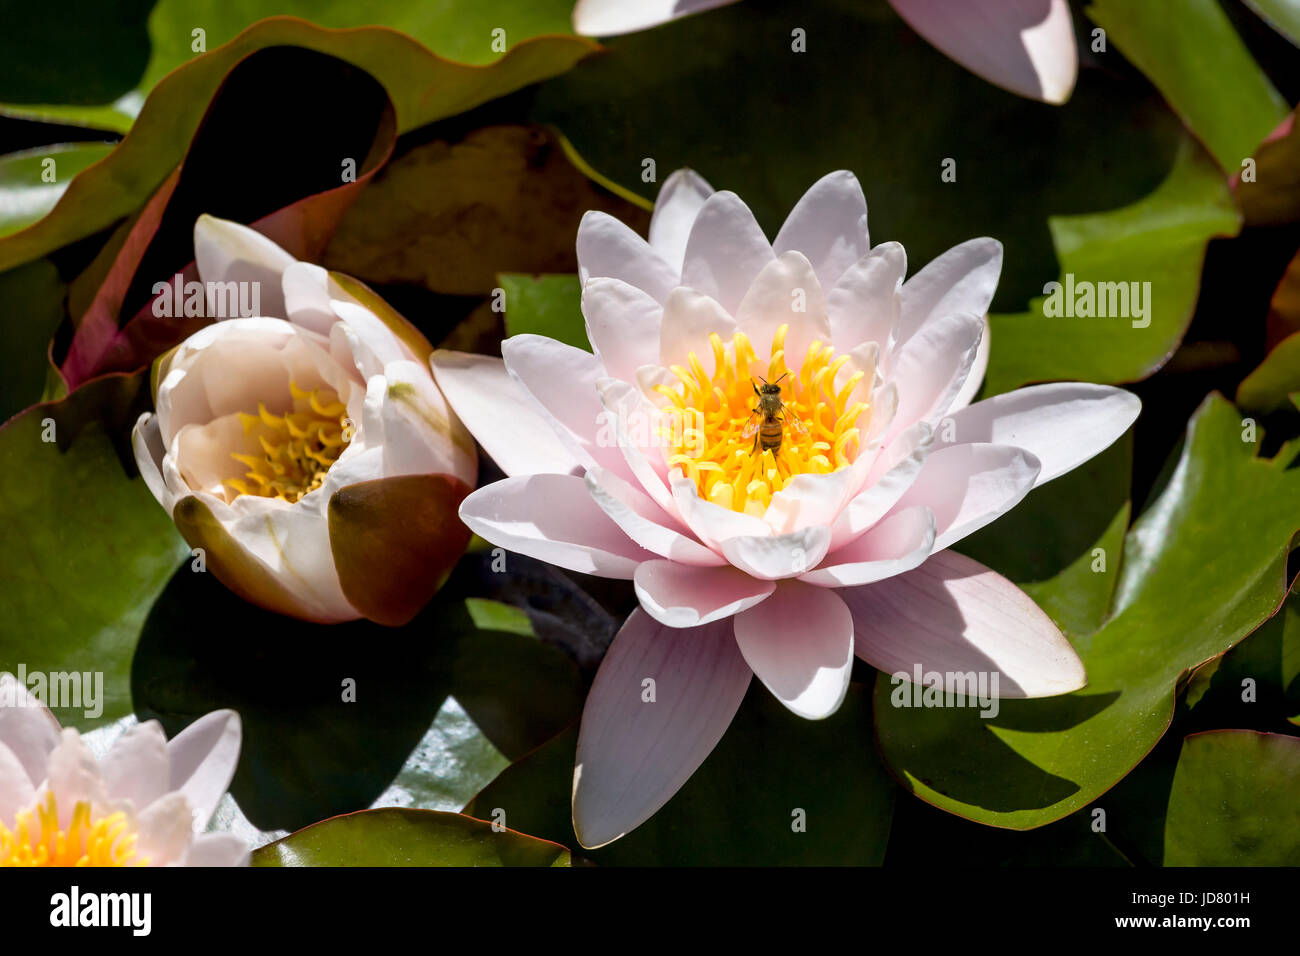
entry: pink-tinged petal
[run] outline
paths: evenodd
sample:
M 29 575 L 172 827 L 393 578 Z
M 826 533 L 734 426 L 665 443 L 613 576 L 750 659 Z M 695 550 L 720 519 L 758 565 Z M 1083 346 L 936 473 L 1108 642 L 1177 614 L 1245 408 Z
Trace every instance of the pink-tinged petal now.
M 775 493 L 764 515 L 764 519 L 776 534 L 790 533 L 814 526 L 830 526 L 841 512 L 860 479 L 850 466 L 828 474 L 804 474 L 793 477 L 782 490 Z
M 735 193 L 728 191 L 716 192 L 706 200 L 695 221 L 688 240 L 680 285 L 688 286 L 715 299 L 729 312 L 734 314 L 747 291 L 764 267 L 774 259 L 773 251 L 751 211 Z
M 763 604 L 735 617 L 735 639 L 746 662 L 763 684 L 792 712 L 808 719 L 822 719 L 836 712 L 845 697 L 851 673 L 854 653 L 853 623 L 848 609 L 834 591 L 794 581 L 783 581 Z
M 1001 243 L 992 238 L 982 237 L 966 241 L 949 249 L 926 265 L 915 275 L 904 283 L 901 289 L 900 318 L 897 340 L 900 346 L 933 321 L 958 313 L 964 313 L 982 317 L 986 314 L 997 287 L 1002 265 L 1003 251 Z
M 722 507 L 701 498 L 694 483 L 676 470 L 669 478 L 673 503 L 685 524 L 706 546 L 715 551 L 721 551 L 721 543 L 731 538 L 743 536 L 766 536 L 771 534 L 770 526 L 761 518 Z
M 1127 431 L 1141 411 L 1141 400 L 1130 392 L 1108 386 L 1083 383 L 1055 383 L 1027 387 L 987 399 L 951 414 L 951 426 L 940 430 L 939 438 L 950 437 L 953 443 L 983 442 L 1020 447 L 1032 453 L 1042 463 L 1036 485 L 1040 485 L 1071 470 L 1106 449 Z M 948 443 L 936 441 L 936 449 Z
M 132 431 L 132 446 L 137 466 L 146 486 L 158 502 L 170 515 L 176 497 L 168 487 L 161 470 L 162 461 L 166 451 L 162 438 L 157 416 L 149 411 L 141 415 Z
M 180 863 L 185 857 L 193 832 L 192 809 L 182 793 L 169 793 L 155 801 L 138 815 L 137 838 L 137 851 L 142 859 L 148 859 L 151 866 L 163 866 Z
M 184 859 L 184 866 L 189 867 L 237 867 L 248 866 L 250 861 L 250 850 L 243 840 L 231 833 L 221 832 L 197 834 L 192 840 Z
M 917 478 L 931 449 L 933 433 L 928 423 L 920 422 L 906 430 L 890 443 L 881 455 L 873 464 L 863 491 L 853 498 L 839 514 L 832 525 L 832 538 L 829 551 L 833 554 L 877 523 L 890 511 Z
M 631 478 L 631 474 L 616 443 L 608 440 L 605 411 L 596 385 L 606 374 L 598 358 L 591 353 L 539 335 L 515 335 L 502 343 L 502 351 L 507 370 L 540 405 L 560 440 L 585 467 L 598 464 L 620 475 Z
M 36 698 L 10 673 L 0 671 L 0 743 L 8 747 L 26 771 L 31 784 L 35 786 L 45 779 L 47 763 L 50 754 L 59 742 L 61 728 L 57 720 L 45 706 Z
M 540 474 L 513 476 L 478 489 L 462 502 L 459 516 L 476 533 L 496 545 L 570 570 L 607 577 L 631 579 L 638 563 L 659 557 L 635 544 L 596 504 L 581 476 Z
M 609 278 L 593 278 L 583 288 L 581 305 L 588 338 L 607 374 L 618 379 L 634 381 L 637 368 L 658 361 L 657 343 L 665 307 L 647 293 L 621 280 Z
M 578 743 L 573 788 L 573 824 L 580 844 L 592 849 L 614 841 L 645 821 L 677 792 L 711 752 L 731 722 L 749 686 L 751 674 L 733 638 L 730 620 L 688 629 L 668 628 L 637 608 L 617 634 L 596 675 L 584 709 Z M 647 700 L 646 680 L 653 680 L 653 700 Z
M 651 28 L 682 17 L 732 3 L 737 0 L 578 0 L 573 12 L 573 31 L 581 36 L 602 37 L 616 36 Z
M 737 325 L 749 338 L 759 359 L 760 369 L 751 370 L 763 375 L 767 374 L 766 358 L 770 355 L 774 336 L 781 324 L 788 326 L 785 344 L 786 364 L 797 371 L 813 341 L 829 345 L 831 334 L 822 288 L 810 262 L 800 251 L 790 251 L 771 261 L 763 268 L 745 294 L 736 312 Z
M 686 534 L 685 528 L 644 493 L 610 472 L 597 466 L 587 471 L 584 479 L 592 497 L 599 506 L 624 532 L 632 541 L 646 549 L 680 564 L 704 567 L 726 565 L 725 559 Z
M 681 287 L 671 292 L 664 306 L 662 325 L 659 331 L 659 352 L 657 364 L 666 368 L 676 365 L 689 368 L 689 353 L 695 353 L 706 373 L 711 375 L 715 370 L 715 359 L 709 339 L 710 334 L 716 333 L 726 342 L 730 342 L 736 327 L 735 319 L 713 298 L 689 288 Z
M 282 272 L 297 260 L 271 240 L 247 226 L 203 214 L 196 221 L 193 235 L 196 265 L 203 283 L 248 282 L 257 283 L 261 315 L 278 318 L 287 318 L 281 282 Z M 208 288 L 208 314 L 216 315 L 214 290 Z
M 472 439 L 463 424 L 452 414 L 444 397 L 437 387 L 426 364 L 404 360 L 391 363 L 384 369 L 380 408 L 383 424 L 383 475 L 448 474 L 473 487 L 477 473 L 477 461 Z
M 792 250 L 802 253 L 811 262 L 822 285 L 830 289 L 848 268 L 867 254 L 870 248 L 865 197 L 856 176 L 849 171 L 841 170 L 824 175 L 800 199 L 792 209 L 773 242 L 773 250 L 778 256 Z
M 796 576 L 816 567 L 826 555 L 831 537 L 830 527 L 816 526 L 789 533 L 731 537 L 721 542 L 722 552 L 734 566 L 749 574 L 762 579 L 774 580 Z
M 1087 683 L 1082 661 L 1051 619 L 1018 587 L 994 571 L 958 553 L 949 551 L 934 554 L 916 570 L 872 585 L 838 592 L 853 615 L 857 655 L 885 674 L 903 673 L 911 681 L 918 666 L 924 674 L 935 672 L 944 675 L 945 689 L 954 690 L 952 676 L 983 672 L 998 673 L 997 697 L 1048 697 L 1077 690 Z
M 831 332 L 831 341 L 839 351 L 851 349 L 865 342 L 888 343 L 899 323 L 901 304 L 900 291 L 906 270 L 906 254 L 902 245 L 892 241 L 877 246 L 848 268 L 840 277 L 827 295 L 827 309 Z
M 128 800 L 138 810 L 143 809 L 171 789 L 167 739 L 159 722 L 151 720 L 131 728 L 118 739 L 100 762 L 100 772 L 109 800 Z
M 65 727 L 58 743 L 49 755 L 46 782 L 48 789 L 56 793 L 60 827 L 66 829 L 70 825 L 75 806 L 78 802 L 85 801 L 94 806 L 103 806 L 107 801 L 107 795 L 101 780 L 97 761 L 76 730 Z
M 894 435 L 915 422 L 931 420 L 945 413 L 968 378 L 973 366 L 984 324 L 982 318 L 969 314 L 950 314 L 930 321 L 894 353 L 890 376 L 899 389 L 899 406 L 890 431 Z
M 614 379 L 602 379 L 597 382 L 597 389 L 606 414 L 606 424 L 613 428 L 613 442 L 617 445 L 634 480 L 665 512 L 680 521 L 681 515 L 666 482 L 668 470 L 661 448 L 653 444 L 650 439 L 659 423 L 659 414 L 636 386 Z
M 592 278 L 607 277 L 620 279 L 646 292 L 658 301 L 663 302 L 674 287 L 680 285 L 680 275 L 633 230 L 622 222 L 602 212 L 590 211 L 583 216 L 578 229 L 576 247 L 580 278 L 584 285 Z
M 386 324 L 367 308 L 344 300 L 333 300 L 330 305 L 341 321 L 330 328 L 331 337 L 341 336 L 345 338 L 361 377 L 365 380 L 382 373 L 384 368 L 394 362 L 405 360 L 415 361 L 416 357 L 400 340 Z
M 0 824 L 12 827 L 16 812 L 32 807 L 36 801 L 35 786 L 28 773 L 16 754 L 4 743 L 0 741 Z
M 897 12 L 924 38 L 956 62 L 990 82 L 1015 94 L 1053 104 L 1063 104 L 1071 95 L 1077 76 L 1077 52 L 1068 0 L 890 0 Z
M 635 590 L 643 609 L 658 621 L 670 627 L 679 628 L 695 627 L 733 616 L 761 602 L 775 590 L 775 583 L 756 579 L 733 567 L 704 568 L 679 564 L 666 560 L 654 560 L 639 565 L 634 576 Z
M 502 360 L 493 357 L 438 349 L 433 353 L 430 362 L 436 382 L 457 416 L 488 454 L 507 475 L 540 473 L 573 474 L 582 467 L 575 454 L 563 445 L 532 396 L 508 373 Z
M 983 329 L 972 365 L 965 381 L 947 408 L 948 415 L 968 406 L 978 392 L 983 382 L 988 366 L 991 349 L 990 337 L 991 327 L 986 314 L 983 319 Z
M 281 284 L 285 305 L 285 316 L 294 324 L 327 337 L 339 319 L 331 305 L 331 299 L 350 300 L 348 296 L 331 281 L 327 270 L 313 263 L 295 262 L 286 267 L 281 277 Z
M 691 169 L 683 168 L 672 173 L 665 181 L 656 200 L 648 232 L 650 246 L 680 275 L 683 266 L 689 234 L 704 203 L 715 191 L 705 180 Z
M 988 524 L 1018 504 L 1033 487 L 1040 468 L 1038 459 L 1028 451 L 1014 446 L 986 444 L 952 445 L 930 452 L 918 476 L 896 505 L 894 511 L 924 504 L 934 512 L 937 531 L 934 550 L 942 550 Z
M 838 588 L 868 584 L 908 571 L 920 565 L 932 552 L 936 534 L 934 514 L 926 506 L 914 506 L 892 514 L 850 543 L 827 557 L 817 569 L 800 576 L 799 580 L 822 587 Z
M 229 787 L 237 766 L 242 742 L 242 722 L 234 710 L 223 709 L 210 712 L 189 725 L 167 744 L 170 766 L 170 789 L 181 792 L 194 815 L 193 827 L 200 830 L 206 827 L 218 803 Z

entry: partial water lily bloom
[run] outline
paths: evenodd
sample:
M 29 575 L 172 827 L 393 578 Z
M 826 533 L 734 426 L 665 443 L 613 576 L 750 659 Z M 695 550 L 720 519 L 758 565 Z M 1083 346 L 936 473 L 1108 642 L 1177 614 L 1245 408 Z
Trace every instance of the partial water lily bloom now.
M 1001 271 L 1002 247 L 993 238 L 974 239 L 954 247 L 908 278 L 905 252 L 896 241 L 870 246 L 864 193 L 852 173 L 834 172 L 811 186 L 770 243 L 741 199 L 681 170 L 663 185 L 646 240 L 604 213 L 587 213 L 577 235 L 583 307 L 591 352 L 535 335 L 514 336 L 503 343 L 503 360 L 436 351 L 434 373 L 452 405 L 509 477 L 475 491 L 460 507 L 466 524 L 493 543 L 572 570 L 633 581 L 640 605 L 618 633 L 594 681 L 582 720 L 573 798 L 575 830 L 585 847 L 601 846 L 641 823 L 679 788 L 722 737 L 754 675 L 793 712 L 814 720 L 835 712 L 845 695 L 855 654 L 886 673 L 938 672 L 951 690 L 971 671 L 996 676 L 1001 697 L 1038 697 L 1072 692 L 1086 683 L 1082 662 L 1056 626 L 1019 588 L 986 566 L 946 549 L 1015 506 L 1030 490 L 1095 456 L 1122 435 L 1140 411 L 1137 397 L 1114 387 L 1072 383 L 1037 385 L 972 404 L 988 355 L 986 314 Z M 653 707 L 640 696 L 645 678 L 657 681 Z
M 1061 105 L 1070 98 L 1077 76 L 1077 48 L 1068 0 L 889 0 L 900 16 L 920 35 L 955 62 L 988 81 L 1018 95 Z M 614 36 L 647 29 L 679 18 L 729 4 L 737 0 L 578 0 L 573 13 L 574 32 L 588 36 Z
M 229 710 L 214 711 L 200 718 L 169 742 L 156 720 L 137 725 L 126 731 L 98 761 L 76 729 L 62 729 L 53 715 L 10 674 L 0 672 L 0 866 L 243 866 L 249 862 L 249 848 L 233 833 L 203 832 L 234 774 L 239 755 L 242 731 L 238 714 Z
M 215 297 L 237 302 L 236 292 L 253 283 L 258 295 L 242 294 L 242 301 L 260 301 L 264 315 L 217 320 L 159 359 L 153 370 L 155 412 L 142 415 L 133 432 L 134 454 L 147 485 L 206 564 L 228 587 L 256 605 L 307 620 L 330 623 L 365 617 L 390 626 L 405 623 L 425 605 L 468 544 L 469 533 L 456 517 L 456 508 L 476 481 L 477 460 L 473 442 L 434 384 L 427 362 L 431 348 L 418 331 L 362 283 L 294 258 L 252 228 L 202 215 L 195 226 L 196 263 L 213 314 L 223 314 Z

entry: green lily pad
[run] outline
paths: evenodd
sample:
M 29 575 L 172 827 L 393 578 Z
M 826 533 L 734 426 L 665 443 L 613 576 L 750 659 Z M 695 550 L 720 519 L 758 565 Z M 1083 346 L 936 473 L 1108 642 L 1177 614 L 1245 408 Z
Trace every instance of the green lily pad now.
M 126 63 L 106 64 L 77 81 L 74 70 L 51 70 L 48 63 L 66 58 L 69 52 L 67 31 L 60 31 L 60 44 L 52 51 L 42 40 L 57 27 L 34 16 L 23 31 L 14 23 L 0 42 L 7 68 L 27 80 L 6 85 L 3 92 L 21 94 L 21 101 L 0 104 L 0 112 L 46 121 L 127 132 L 135 121 L 146 96 L 169 74 L 200 57 L 194 30 L 203 30 L 202 49 L 214 53 L 262 19 L 274 17 L 301 18 L 333 31 L 376 26 L 398 31 L 443 58 L 466 64 L 486 65 L 502 58 L 502 43 L 507 50 L 535 36 L 570 33 L 571 0 L 527 0 L 523 2 L 485 4 L 474 0 L 445 0 L 435 6 L 419 0 L 376 0 L 359 16 L 355 3 L 339 0 L 157 0 L 147 17 L 147 61 L 131 86 L 120 79 Z M 95 29 L 116 28 L 133 41 L 141 26 L 124 10 Z M 102 32 L 94 34 L 102 46 L 111 42 Z
M 484 866 L 569 866 L 570 854 L 564 847 L 507 829 L 494 829 L 492 823 L 457 814 L 429 810 L 377 809 L 335 817 L 308 827 L 253 852 L 252 866 L 349 866 L 374 867 L 423 866 L 479 867 Z
M 109 376 L 87 384 L 60 401 L 34 406 L 0 426 L 0 520 L 9 543 L 0 559 L 0 574 L 7 583 L 0 595 L 0 617 L 5 670 L 24 664 L 28 673 L 101 672 L 103 699 L 93 708 L 57 706 L 51 708 L 63 725 L 85 729 L 118 719 L 131 711 L 130 663 L 149 608 L 188 551 L 169 518 L 135 474 L 134 461 L 126 435 L 147 398 L 147 378 L 139 376 Z
M 0 323 L 0 349 L 6 357 L 5 375 L 0 378 L 0 421 L 5 420 L 40 400 L 50 366 L 46 349 L 64 315 L 64 303 L 68 290 L 57 269 L 48 259 L 41 259 L 0 274 L 0 301 L 4 302 L 9 315 L 18 318 Z
M 1300 738 L 1282 734 L 1266 734 L 1243 730 L 1224 730 L 1191 735 L 1184 740 L 1171 791 L 1165 833 L 1165 866 L 1300 866 Z
M 1244 44 L 1218 0 L 1181 0 L 1175 13 L 1159 5 L 1109 0 L 1095 0 L 1085 9 L 1088 16 L 1106 31 L 1107 39 L 1157 87 L 1188 126 L 1210 150 L 1224 170 L 1233 173 L 1285 116 L 1289 108 Z
M 1072 695 L 1036 700 L 1003 700 L 998 717 L 986 719 L 960 708 L 896 709 L 889 705 L 890 682 L 876 682 L 877 729 L 883 755 L 896 777 L 921 798 L 945 810 L 986 824 L 1023 829 L 1050 823 L 1090 803 L 1124 777 L 1159 741 L 1173 717 L 1177 688 L 1191 670 L 1225 652 L 1275 612 L 1286 590 L 1285 565 L 1290 541 L 1300 520 L 1300 470 L 1288 469 L 1296 450 L 1261 460 L 1237 409 L 1215 394 L 1203 403 L 1191 420 L 1182 450 L 1163 490 L 1138 519 L 1125 537 L 1119 580 L 1106 621 L 1094 633 L 1070 635 L 1085 664 L 1090 684 Z
M 1300 47 L 1300 4 L 1293 0 L 1244 0 L 1248 5 L 1276 30 L 1296 45 Z
M 1235 234 L 1239 219 L 1223 174 L 1148 84 L 1115 71 L 1084 70 L 1070 102 L 1057 108 L 1016 97 L 972 75 L 918 39 L 883 0 L 813 0 L 798 6 L 749 1 L 607 42 L 607 51 L 541 87 L 530 116 L 557 126 L 594 171 L 650 199 L 671 170 L 690 165 L 717 188 L 735 190 L 751 208 L 770 237 L 808 186 L 832 169 L 851 169 L 864 184 L 873 241 L 901 240 L 913 272 L 951 246 L 975 236 L 993 235 L 1005 245 L 1003 274 L 994 308 L 988 395 L 1032 381 L 1073 378 L 1119 384 L 1149 375 L 1171 354 L 1188 324 L 1197 295 L 1205 246 L 1212 236 Z M 1037 297 L 1068 273 L 1088 282 L 1152 282 L 1148 328 L 1133 328 L 1130 318 L 1044 318 Z M 806 33 L 807 52 L 793 52 L 791 33 L 797 27 Z
M 113 151 L 113 145 L 105 143 L 71 143 L 32 149 L 0 156 L 0 238 L 19 231 L 42 219 L 56 204 L 75 176 Z
M 723 740 L 680 791 L 647 822 L 611 845 L 592 851 L 578 847 L 571 823 L 570 802 L 577 734 L 571 729 L 507 769 L 466 807 L 466 812 L 486 819 L 503 812 L 507 824 L 564 844 L 601 865 L 877 865 L 884 859 L 896 789 L 876 758 L 872 742 L 869 692 L 861 685 L 853 684 L 841 710 L 825 721 L 811 722 L 790 714 L 756 681 Z
M 581 308 L 581 289 L 577 275 L 529 276 L 503 273 L 498 279 L 505 292 L 505 322 L 508 335 L 531 333 L 546 336 L 570 345 L 590 351 Z
M 387 28 L 365 27 L 343 31 L 327 30 L 297 19 L 281 17 L 258 22 L 225 44 L 190 60 L 157 82 L 122 142 L 103 160 L 74 180 L 49 215 L 24 229 L 0 240 L 0 269 L 9 268 L 91 234 L 132 213 L 159 186 L 183 156 L 216 89 L 233 66 L 254 51 L 276 46 L 297 46 L 336 56 L 370 73 L 386 88 L 396 109 L 399 129 L 404 131 L 463 111 L 566 70 L 597 46 L 575 37 L 546 36 L 520 42 L 494 62 L 481 66 L 453 62 L 437 56 L 410 38 Z M 186 36 L 196 21 L 184 18 Z
M 1240 383 L 1236 398 L 1239 405 L 1244 409 L 1265 414 L 1288 405 L 1290 394 L 1300 391 L 1300 331 L 1282 340 L 1268 355 L 1263 362 Z

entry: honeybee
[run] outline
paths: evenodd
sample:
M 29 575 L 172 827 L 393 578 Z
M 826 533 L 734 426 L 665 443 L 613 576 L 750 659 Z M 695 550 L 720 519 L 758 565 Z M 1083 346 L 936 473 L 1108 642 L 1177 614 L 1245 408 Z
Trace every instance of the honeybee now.
M 788 412 L 781 396 L 781 382 L 789 373 L 782 374 L 775 382 L 769 383 L 763 378 L 761 389 L 757 384 L 751 383 L 758 400 L 742 433 L 743 438 L 754 437 L 753 451 L 771 451 L 774 455 L 779 451 L 784 435 L 784 425 L 789 424 L 799 435 L 808 436 L 808 429 L 798 418 Z

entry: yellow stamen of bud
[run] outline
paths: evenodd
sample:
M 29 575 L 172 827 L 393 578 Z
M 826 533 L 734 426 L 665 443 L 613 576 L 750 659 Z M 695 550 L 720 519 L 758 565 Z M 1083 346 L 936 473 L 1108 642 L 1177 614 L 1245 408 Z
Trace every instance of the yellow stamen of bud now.
M 278 416 L 259 401 L 256 414 L 239 412 L 246 437 L 254 437 L 261 453 L 232 453 L 231 457 L 249 469 L 242 478 L 226 479 L 224 483 L 237 494 L 249 494 L 295 502 L 321 485 L 328 470 L 345 448 L 346 407 L 333 390 L 325 387 L 305 391 L 290 381 L 293 409 Z

